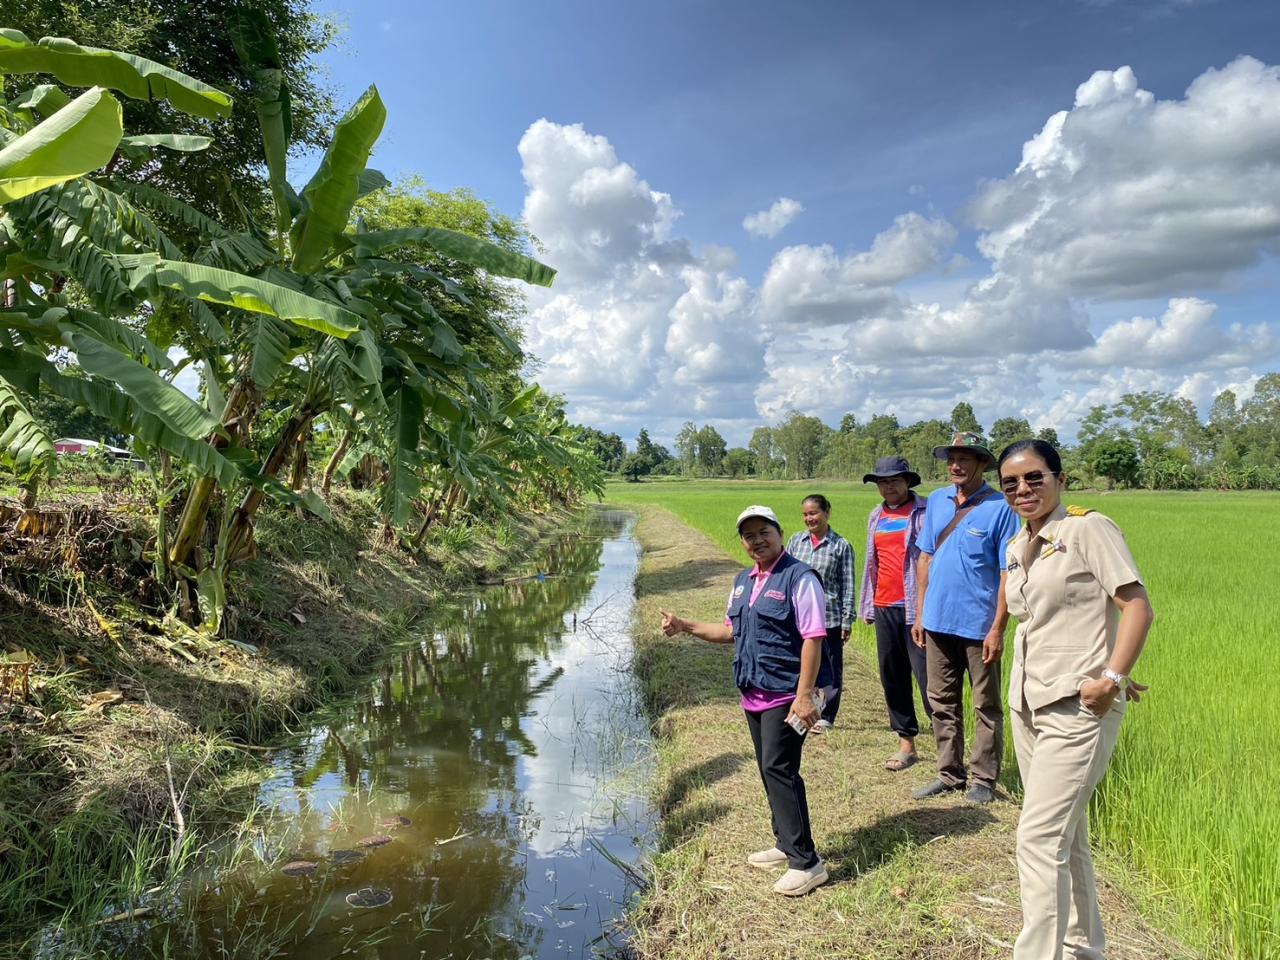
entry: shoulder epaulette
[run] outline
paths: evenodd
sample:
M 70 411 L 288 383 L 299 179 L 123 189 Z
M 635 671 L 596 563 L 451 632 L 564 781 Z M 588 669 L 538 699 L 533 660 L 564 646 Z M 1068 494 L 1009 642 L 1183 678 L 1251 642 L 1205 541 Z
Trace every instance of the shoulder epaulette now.
M 1077 505 L 1068 505 L 1066 508 L 1067 515 L 1075 517 L 1085 516 L 1096 511 L 1092 508 L 1089 508 Z

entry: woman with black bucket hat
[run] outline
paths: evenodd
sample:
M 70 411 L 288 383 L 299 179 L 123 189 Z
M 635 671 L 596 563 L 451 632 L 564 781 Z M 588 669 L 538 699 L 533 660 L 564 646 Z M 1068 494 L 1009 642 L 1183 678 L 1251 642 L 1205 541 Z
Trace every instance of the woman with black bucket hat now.
M 876 482 L 883 502 L 872 509 L 868 521 L 864 571 L 861 588 L 860 619 L 875 628 L 880 675 L 891 728 L 899 737 L 898 752 L 886 761 L 885 768 L 894 772 L 906 769 L 918 761 L 914 738 L 920 733 L 911 683 L 914 674 L 926 718 L 933 716 L 927 695 L 926 652 L 911 639 L 911 626 L 915 619 L 917 542 L 925 518 L 926 500 L 911 490 L 922 481 L 902 456 L 880 457 L 873 471 L 864 476 L 863 483 Z

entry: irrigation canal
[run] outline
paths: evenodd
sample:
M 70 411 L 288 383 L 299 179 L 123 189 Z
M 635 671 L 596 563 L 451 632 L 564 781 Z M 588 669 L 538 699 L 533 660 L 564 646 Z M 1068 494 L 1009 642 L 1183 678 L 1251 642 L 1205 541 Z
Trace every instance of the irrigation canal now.
M 630 622 L 639 557 L 629 515 L 597 509 L 586 523 L 552 541 L 531 559 L 527 578 L 460 596 L 387 663 L 363 694 L 327 712 L 296 742 L 273 756 L 274 773 L 261 791 L 265 828 L 255 856 L 235 870 L 195 888 L 168 929 L 169 954 L 201 958 L 247 956 L 255 943 L 289 957 L 467 958 L 586 957 L 612 954 L 619 941 L 618 920 L 636 884 L 631 868 L 641 859 L 654 821 L 647 799 L 649 737 L 628 665 L 631 649 Z M 281 871 L 291 861 L 315 864 L 314 872 Z

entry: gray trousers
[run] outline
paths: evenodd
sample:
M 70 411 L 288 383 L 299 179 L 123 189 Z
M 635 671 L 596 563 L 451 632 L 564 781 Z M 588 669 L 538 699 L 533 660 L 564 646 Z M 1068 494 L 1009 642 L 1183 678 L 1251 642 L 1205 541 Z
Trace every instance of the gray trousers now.
M 999 774 L 1003 750 L 1003 717 L 1000 686 L 1000 661 L 987 665 L 982 662 L 982 644 L 956 635 L 926 632 L 926 651 L 929 701 L 932 707 L 932 725 L 937 747 L 939 779 L 952 788 L 965 786 L 970 771 L 975 783 L 994 788 Z M 976 731 L 968 772 L 964 760 L 964 676 L 967 671 L 970 679 L 976 716 Z
M 1105 773 L 1116 742 L 1126 704 L 1118 700 L 1104 717 L 1098 718 L 1084 706 L 1079 696 L 1072 696 L 1035 711 L 1015 711 L 1011 716 L 1017 761 L 1024 786 L 1024 800 L 1017 833 L 1017 855 L 1024 925 L 1014 947 L 1014 960 L 1103 960 L 1105 941 L 1097 900 L 1089 843 L 1088 808 L 1091 795 Z

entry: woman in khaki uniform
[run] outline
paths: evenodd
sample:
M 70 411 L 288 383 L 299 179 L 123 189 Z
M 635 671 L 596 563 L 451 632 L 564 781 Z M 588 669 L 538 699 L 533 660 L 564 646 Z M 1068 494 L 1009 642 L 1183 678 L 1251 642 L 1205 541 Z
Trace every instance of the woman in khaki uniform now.
M 1025 792 L 1016 845 L 1024 923 L 1014 949 L 1015 960 L 1102 960 L 1105 940 L 1096 897 L 1088 834 L 1088 801 L 1108 766 L 1128 700 L 1136 703 L 1145 687 L 1130 680 L 1154 616 L 1138 570 L 1118 526 L 1102 514 L 1060 503 L 1065 486 L 1059 453 L 1044 441 L 1026 440 L 1009 445 L 999 457 L 1000 484 L 1008 503 L 1026 523 L 1007 547 L 1005 588 L 1009 612 L 1017 621 L 1009 698 L 1015 748 Z

